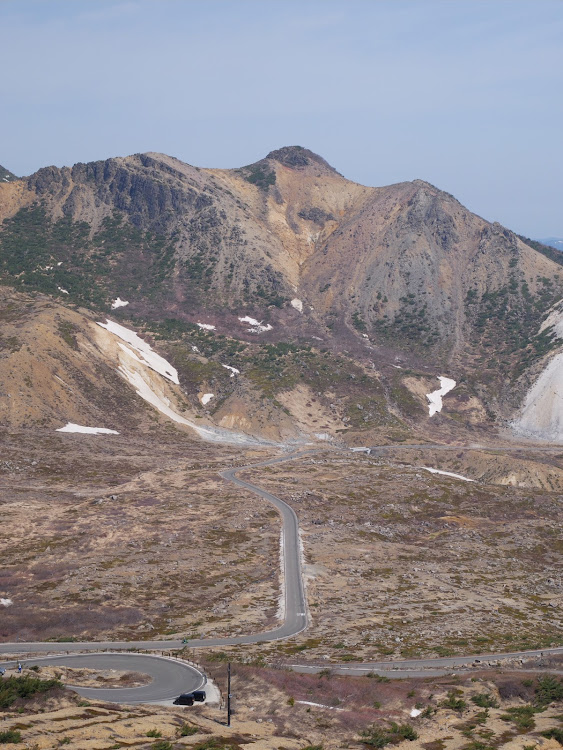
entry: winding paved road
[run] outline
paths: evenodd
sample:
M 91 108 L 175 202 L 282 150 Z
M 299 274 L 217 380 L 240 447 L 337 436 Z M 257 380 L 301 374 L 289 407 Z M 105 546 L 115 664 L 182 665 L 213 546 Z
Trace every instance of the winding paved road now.
M 25 660 L 25 667 L 47 664 L 80 668 L 134 672 L 150 675 L 150 682 L 146 685 L 133 688 L 90 688 L 67 685 L 83 697 L 127 704 L 133 704 L 168 701 L 175 698 L 181 693 L 200 689 L 205 685 L 206 679 L 204 674 L 194 667 L 182 661 L 153 655 L 114 653 L 109 652 L 39 657 Z M 14 662 L 4 662 L 2 666 L 13 669 L 18 664 Z
M 251 635 L 196 639 L 189 641 L 189 648 L 221 646 L 267 642 L 291 637 L 303 631 L 308 625 L 307 606 L 303 583 L 298 519 L 292 508 L 278 497 L 255 485 L 236 477 L 237 472 L 292 460 L 314 452 L 310 450 L 291 454 L 250 465 L 228 469 L 220 473 L 224 479 L 256 494 L 270 503 L 278 510 L 282 518 L 284 572 L 285 612 L 283 624 L 272 630 Z M 317 672 L 329 666 L 335 672 L 358 675 L 374 672 L 395 677 L 410 677 L 438 675 L 469 667 L 478 660 L 485 666 L 491 661 L 536 657 L 540 658 L 542 654 L 563 654 L 563 646 L 550 649 L 436 658 L 369 662 L 357 664 L 315 666 L 311 665 L 288 665 L 297 671 Z M 91 691 L 90 695 L 123 703 L 159 701 L 195 688 L 177 682 L 179 663 L 172 660 L 163 660 L 157 667 L 151 667 L 155 672 L 152 683 L 144 688 Z M 134 649 L 163 651 L 182 648 L 183 642 L 178 640 L 81 642 L 64 643 L 64 650 L 68 652 L 101 651 L 111 652 Z M 58 663 L 60 659 L 73 660 L 73 665 L 84 666 L 81 660 L 90 658 L 95 667 L 119 669 L 119 657 L 130 659 L 133 655 L 105 654 L 97 654 L 44 657 L 43 662 Z M 57 648 L 56 644 L 44 642 L 0 643 L 0 654 L 45 653 Z M 143 667 L 135 667 L 136 671 L 147 672 L 148 662 L 143 661 Z M 156 658 L 134 655 L 139 659 Z M 77 691 L 83 693 L 87 689 L 82 688 Z M 121 696 L 126 691 L 130 697 Z M 434 449 L 438 446 L 423 446 Z

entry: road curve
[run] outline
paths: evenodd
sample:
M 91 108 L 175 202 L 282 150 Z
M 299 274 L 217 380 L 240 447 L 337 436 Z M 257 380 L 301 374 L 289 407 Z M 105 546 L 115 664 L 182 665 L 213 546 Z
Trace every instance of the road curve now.
M 283 623 L 275 629 L 256 634 L 202 639 L 189 640 L 189 647 L 204 647 L 249 644 L 279 640 L 298 634 L 306 628 L 308 623 L 307 606 L 302 576 L 300 543 L 298 519 L 293 509 L 282 500 L 259 487 L 236 477 L 237 472 L 289 461 L 316 452 L 312 450 L 306 450 L 263 461 L 252 465 L 235 467 L 221 471 L 220 475 L 225 479 L 258 495 L 272 504 L 279 512 L 282 518 L 283 550 L 284 567 L 283 588 L 285 607 Z M 115 651 L 136 648 L 141 649 L 166 650 L 182 648 L 184 642 L 177 640 L 156 640 L 152 641 L 138 640 L 140 641 L 70 642 L 64 644 L 64 650 L 68 652 L 95 651 Z M 21 653 L 45 653 L 59 647 L 51 642 L 19 642 L 15 643 L 0 643 L 0 653 L 16 654 Z
M 284 575 L 285 609 L 284 623 L 272 630 L 252 635 L 195 639 L 189 641 L 189 648 L 223 646 L 267 642 L 287 638 L 302 632 L 308 625 L 307 607 L 302 576 L 298 519 L 292 508 L 285 502 L 263 489 L 236 476 L 237 472 L 292 460 L 317 451 L 305 450 L 246 466 L 230 468 L 220 473 L 224 479 L 252 492 L 274 505 L 282 517 L 284 541 Z M 479 660 L 484 668 L 488 662 L 537 657 L 550 654 L 563 654 L 563 646 L 560 647 L 503 653 L 477 654 L 464 656 L 369 662 L 354 664 L 286 665 L 298 671 L 317 672 L 327 668 L 345 674 L 359 675 L 374 672 L 395 677 L 406 677 L 429 676 L 448 673 L 469 667 Z M 117 651 L 129 649 L 156 650 L 161 651 L 182 648 L 185 644 L 179 640 L 75 642 L 64 643 L 64 649 L 68 652 L 97 651 Z M 52 651 L 56 644 L 45 642 L 0 643 L 0 654 L 41 653 Z
M 75 668 L 104 669 L 141 673 L 149 675 L 151 679 L 147 685 L 133 688 L 90 688 L 68 685 L 66 686 L 86 698 L 126 704 L 135 704 L 167 701 L 176 697 L 183 692 L 189 692 L 202 688 L 206 681 L 205 675 L 194 667 L 182 661 L 151 655 L 115 653 L 91 653 L 87 654 L 61 655 L 25 659 L 25 667 L 48 664 Z M 14 662 L 3 662 L 0 666 L 11 668 L 18 665 Z

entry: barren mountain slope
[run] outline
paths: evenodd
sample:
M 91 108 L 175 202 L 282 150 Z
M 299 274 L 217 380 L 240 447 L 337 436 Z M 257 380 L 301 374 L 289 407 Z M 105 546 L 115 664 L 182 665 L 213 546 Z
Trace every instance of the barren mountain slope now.
M 548 310 L 562 297 L 562 267 L 504 228 L 473 215 L 448 194 L 420 180 L 381 188 L 365 187 L 346 180 L 319 156 L 301 147 L 285 147 L 252 165 L 233 170 L 201 169 L 160 154 L 144 154 L 63 168 L 47 167 L 28 178 L 0 183 L 0 273 L 5 281 L 22 290 L 40 290 L 65 304 L 78 303 L 98 312 L 116 315 L 136 328 L 143 327 L 166 338 L 175 367 L 187 357 L 185 332 L 202 322 L 241 344 L 238 363 L 253 365 L 254 383 L 237 395 L 238 407 L 216 417 L 227 425 L 243 424 L 248 403 L 263 402 L 264 378 L 256 372 L 256 359 L 287 357 L 286 350 L 264 351 L 266 344 L 286 344 L 327 349 L 357 363 L 362 370 L 382 378 L 384 395 L 378 402 L 385 412 L 418 422 L 424 416 L 426 379 L 445 373 L 463 385 L 465 399 L 474 404 L 472 422 L 478 414 L 509 419 L 521 403 L 525 391 L 556 344 L 550 329 L 539 330 Z M 291 383 L 271 383 L 266 392 L 281 416 L 288 395 L 300 382 L 295 372 Z M 318 415 L 299 417 L 320 427 L 331 401 L 326 398 Z M 206 342 L 205 356 L 219 357 L 224 344 Z M 398 361 L 413 372 L 393 373 L 391 366 Z M 111 312 L 112 301 L 119 299 L 129 304 Z M 250 359 L 244 342 L 258 341 Z M 416 399 L 409 407 L 396 388 Z M 372 378 L 361 394 L 371 395 Z M 321 389 L 302 381 L 314 394 Z

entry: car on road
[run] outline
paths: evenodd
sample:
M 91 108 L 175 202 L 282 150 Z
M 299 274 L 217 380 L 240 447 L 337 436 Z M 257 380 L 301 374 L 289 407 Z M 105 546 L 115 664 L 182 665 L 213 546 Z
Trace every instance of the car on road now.
M 186 705 L 191 706 L 194 702 L 201 702 L 205 701 L 206 697 L 205 691 L 201 690 L 197 690 L 187 693 L 183 693 L 174 700 L 173 703 L 175 705 Z

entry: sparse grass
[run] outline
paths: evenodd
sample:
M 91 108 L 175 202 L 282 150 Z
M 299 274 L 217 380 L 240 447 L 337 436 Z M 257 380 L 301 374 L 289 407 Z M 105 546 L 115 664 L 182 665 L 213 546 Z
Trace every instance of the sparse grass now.
M 415 741 L 419 736 L 410 724 L 399 724 L 392 722 L 387 728 L 380 725 L 375 725 L 360 732 L 361 742 L 366 745 L 377 748 L 381 748 L 388 744 L 398 744 L 404 740 Z
M 508 708 L 506 714 L 502 715 L 501 720 L 514 722 L 519 731 L 528 731 L 534 728 L 535 726 L 534 714 L 537 712 L 537 708 L 531 705 Z
M 179 730 L 179 736 L 182 737 L 192 736 L 196 734 L 200 731 L 199 727 L 194 726 L 187 724 L 183 724 Z
M 158 740 L 151 744 L 151 750 L 173 750 L 173 746 L 172 743 L 166 740 Z

